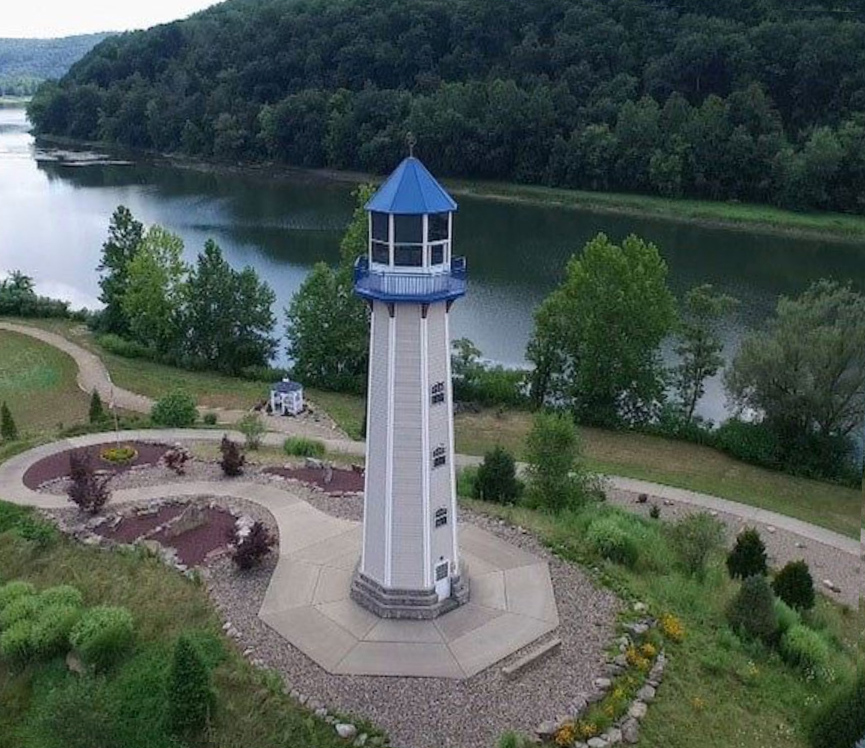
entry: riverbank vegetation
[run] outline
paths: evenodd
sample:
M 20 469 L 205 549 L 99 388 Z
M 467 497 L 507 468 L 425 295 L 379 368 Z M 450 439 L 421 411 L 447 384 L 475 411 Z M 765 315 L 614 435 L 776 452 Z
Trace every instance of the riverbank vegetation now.
M 280 677 L 275 672 L 252 667 L 223 633 L 222 624 L 201 584 L 168 568 L 161 560 L 142 551 L 127 552 L 95 550 L 51 532 L 19 532 L 22 525 L 50 527 L 29 510 L 0 502 L 0 585 L 14 579 L 32 585 L 39 591 L 67 584 L 79 590 L 85 606 L 109 606 L 127 611 L 134 625 L 131 648 L 118 654 L 115 662 L 96 673 L 76 673 L 68 670 L 62 645 L 55 655 L 15 662 L 0 655 L 0 745 L 4 748 L 96 748 L 175 748 L 183 744 L 203 748 L 239 748 L 253 744 L 267 748 L 299 744 L 313 748 L 335 748 L 342 742 L 332 728 L 285 695 Z M 175 726 L 161 716 L 166 715 L 176 643 L 184 638 L 193 644 L 208 673 L 213 693 L 207 729 L 178 742 Z M 185 704 L 194 695 L 185 693 Z
M 417 135 L 419 152 L 437 174 L 601 190 L 748 202 L 862 213 L 861 175 L 865 158 L 865 122 L 862 109 L 865 26 L 844 0 L 800 14 L 777 1 L 703 4 L 677 0 L 648 4 L 622 0 L 552 0 L 530 4 L 442 0 L 318 2 L 232 0 L 181 21 L 103 41 L 58 82 L 43 85 L 29 108 L 38 132 L 228 160 L 270 160 L 300 166 L 387 172 L 404 154 L 406 132 Z

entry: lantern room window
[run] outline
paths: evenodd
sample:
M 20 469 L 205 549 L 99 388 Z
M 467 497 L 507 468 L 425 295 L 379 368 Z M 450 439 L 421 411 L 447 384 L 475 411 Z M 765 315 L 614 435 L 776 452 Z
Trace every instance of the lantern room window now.
M 377 212 L 372 212 L 371 225 L 372 243 L 371 250 L 373 262 L 386 265 L 390 263 L 389 236 L 389 218 L 388 214 Z
M 428 217 L 428 242 L 448 241 L 449 237 L 449 213 L 440 213 L 438 214 L 430 214 Z

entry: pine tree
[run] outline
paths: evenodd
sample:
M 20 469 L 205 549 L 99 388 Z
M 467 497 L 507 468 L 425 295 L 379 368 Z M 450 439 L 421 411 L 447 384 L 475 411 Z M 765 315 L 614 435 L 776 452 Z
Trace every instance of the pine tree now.
M 18 437 L 18 430 L 11 413 L 5 400 L 0 407 L 0 436 L 5 441 L 15 441 Z
M 94 389 L 92 393 L 89 410 L 89 421 L 91 424 L 100 423 L 105 420 L 106 416 L 101 398 L 98 392 Z
M 768 570 L 766 549 L 758 531 L 752 528 L 741 533 L 737 538 L 735 546 L 729 554 L 726 563 L 731 578 L 745 579 L 751 576 L 758 575 L 765 576 Z
M 169 676 L 168 693 L 168 717 L 171 731 L 177 736 L 190 736 L 200 733 L 206 725 L 215 706 L 215 695 L 211 682 L 210 672 L 199 651 L 188 637 L 181 635 L 175 645 L 173 661 Z

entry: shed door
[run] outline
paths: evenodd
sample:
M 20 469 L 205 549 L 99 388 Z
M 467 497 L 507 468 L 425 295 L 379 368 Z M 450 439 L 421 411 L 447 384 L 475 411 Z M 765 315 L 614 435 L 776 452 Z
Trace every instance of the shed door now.
M 447 599 L 451 594 L 451 588 L 449 568 L 449 561 L 445 560 L 436 564 L 435 569 L 435 588 L 439 601 Z

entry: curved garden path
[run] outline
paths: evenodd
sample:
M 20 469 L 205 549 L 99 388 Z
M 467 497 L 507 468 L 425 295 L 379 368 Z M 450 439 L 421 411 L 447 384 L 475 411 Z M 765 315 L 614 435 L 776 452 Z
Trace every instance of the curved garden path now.
M 854 539 L 815 525 L 784 515 L 698 492 L 620 476 L 605 476 L 610 487 L 627 495 L 644 493 L 656 499 L 720 513 L 744 523 L 763 527 L 771 534 L 781 531 L 787 535 L 808 540 L 844 554 L 838 557 L 850 566 L 829 579 L 843 578 L 847 587 L 853 581 L 860 590 L 863 584 L 859 559 L 865 551 L 865 531 L 861 544 Z M 137 412 L 149 413 L 154 401 L 147 397 L 115 386 L 105 365 L 97 355 L 59 335 L 33 326 L 0 321 L 0 329 L 30 336 L 55 347 L 71 356 L 79 368 L 77 380 L 80 388 L 86 392 L 97 391 L 109 403 L 113 397 L 117 407 Z M 348 439 L 340 430 L 318 423 L 273 417 L 264 417 L 269 431 L 263 439 L 266 444 L 280 447 L 286 433 L 312 437 L 324 441 L 329 450 L 354 455 L 364 455 L 364 443 Z M 112 435 L 90 435 L 39 448 L 0 465 L 0 494 L 16 501 L 15 480 L 4 479 L 19 461 L 42 450 L 53 451 L 111 440 Z M 194 440 L 208 441 L 220 439 L 223 432 L 203 429 L 128 432 L 123 435 L 127 439 L 183 441 Z M 199 409 L 218 413 L 220 423 L 230 425 L 240 419 L 247 411 L 208 409 Z M 458 465 L 479 465 L 480 457 L 457 455 Z M 798 540 L 790 544 L 799 549 Z
M 633 511 L 642 511 L 650 504 L 636 505 L 633 498 L 640 493 L 646 493 L 654 499 L 674 503 L 664 509 L 665 514 L 674 516 L 696 508 L 716 513 L 732 532 L 744 524 L 758 527 L 763 535 L 775 564 L 782 564 L 789 560 L 804 558 L 813 569 L 818 585 L 827 579 L 839 586 L 841 591 L 831 593 L 832 597 L 856 607 L 861 593 L 864 573 L 860 545 L 853 539 L 789 517 L 714 497 L 662 485 L 612 476 L 608 479 L 611 501 Z M 118 437 L 113 431 L 76 437 L 41 446 L 16 456 L 0 464 L 0 498 L 7 501 L 44 508 L 54 508 L 66 505 L 65 497 L 32 491 L 23 484 L 23 476 L 29 467 L 46 456 L 67 450 L 112 442 Z M 163 429 L 120 432 L 125 441 L 200 442 L 214 442 L 220 440 L 225 432 L 215 429 Z M 364 455 L 364 443 L 345 439 L 324 439 L 328 451 L 358 456 Z M 270 432 L 263 437 L 263 444 L 280 447 L 285 434 Z M 477 465 L 481 459 L 474 456 L 457 455 L 458 466 Z M 117 491 L 114 496 L 114 501 L 137 500 L 142 497 L 126 491 Z M 241 434 L 229 430 L 230 437 L 242 440 Z

